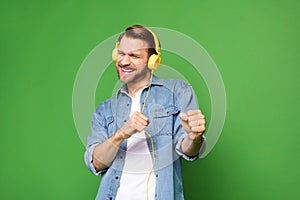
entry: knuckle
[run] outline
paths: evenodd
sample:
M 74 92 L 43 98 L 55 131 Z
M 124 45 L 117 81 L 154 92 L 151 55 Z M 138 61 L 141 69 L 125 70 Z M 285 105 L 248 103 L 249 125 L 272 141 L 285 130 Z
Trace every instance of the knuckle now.
M 201 125 L 203 122 L 200 118 L 197 122 L 198 125 Z

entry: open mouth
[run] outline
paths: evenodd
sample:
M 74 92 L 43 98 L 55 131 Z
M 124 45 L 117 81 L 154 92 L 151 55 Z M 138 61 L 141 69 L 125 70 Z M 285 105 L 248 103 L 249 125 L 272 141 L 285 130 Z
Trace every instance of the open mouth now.
M 122 68 L 120 69 L 124 72 L 132 72 L 136 69 L 131 68 L 125 69 L 126 68 Z

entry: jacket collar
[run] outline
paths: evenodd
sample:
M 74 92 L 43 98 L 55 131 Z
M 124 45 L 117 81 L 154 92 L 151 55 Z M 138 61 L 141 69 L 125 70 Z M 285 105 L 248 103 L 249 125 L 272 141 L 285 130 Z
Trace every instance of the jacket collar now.
M 163 84 L 164 81 L 156 76 L 154 75 L 153 74 L 152 81 L 151 85 L 163 86 L 164 82 Z M 122 84 L 124 85 L 118 90 L 117 95 L 117 97 L 120 93 L 124 93 L 128 95 L 128 92 L 126 84 Z M 149 87 L 150 83 L 150 80 L 144 88 L 145 89 Z

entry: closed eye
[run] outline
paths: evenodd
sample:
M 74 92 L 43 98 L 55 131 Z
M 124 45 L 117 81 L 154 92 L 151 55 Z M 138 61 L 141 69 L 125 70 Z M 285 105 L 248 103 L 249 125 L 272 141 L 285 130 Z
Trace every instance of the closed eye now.
M 130 57 L 136 58 L 140 58 L 141 56 L 138 54 L 129 54 Z
M 118 54 L 124 56 L 126 54 L 124 52 L 120 51 L 118 51 Z

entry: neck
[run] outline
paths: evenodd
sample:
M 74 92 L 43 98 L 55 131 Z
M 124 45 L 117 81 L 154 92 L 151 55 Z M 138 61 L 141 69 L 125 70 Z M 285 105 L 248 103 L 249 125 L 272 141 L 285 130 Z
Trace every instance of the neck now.
M 143 80 L 132 83 L 127 83 L 127 86 L 128 92 L 131 97 L 135 97 L 136 93 L 140 90 L 144 88 L 148 83 L 151 77 L 151 73 L 147 73 L 147 75 Z

